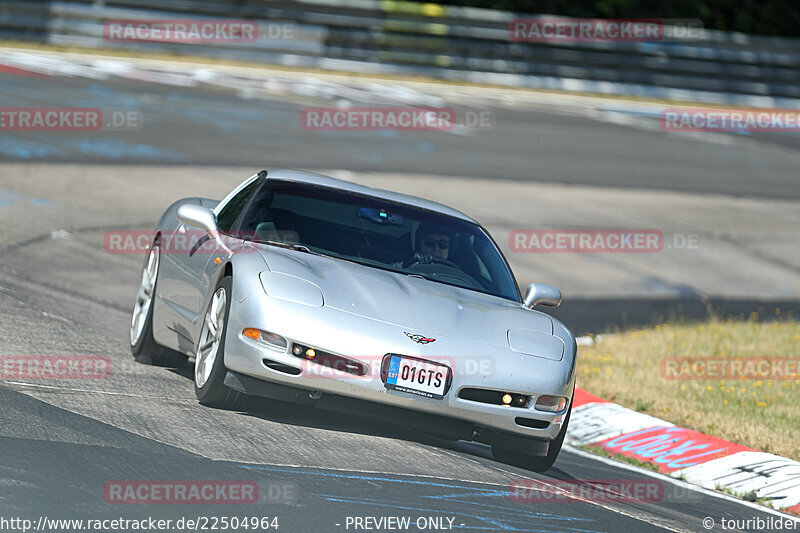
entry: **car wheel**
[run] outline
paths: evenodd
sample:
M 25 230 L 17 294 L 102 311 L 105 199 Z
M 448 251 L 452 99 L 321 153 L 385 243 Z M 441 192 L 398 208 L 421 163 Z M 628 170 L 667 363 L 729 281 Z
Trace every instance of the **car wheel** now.
M 131 320 L 130 341 L 132 355 L 139 362 L 148 364 L 177 367 L 186 363 L 187 357 L 183 354 L 159 345 L 153 338 L 153 313 L 156 288 L 160 263 L 160 250 L 159 243 L 156 239 L 151 247 L 143 267 L 140 286 L 137 293 Z
M 527 469 L 536 472 L 544 472 L 550 469 L 556 461 L 562 447 L 571 415 L 571 405 L 561 430 L 557 437 L 551 442 L 546 456 L 534 456 L 520 452 L 492 445 L 492 452 L 495 459 L 501 462 Z
M 224 365 L 225 336 L 227 331 L 227 323 L 230 307 L 232 281 L 230 275 L 222 278 L 216 287 L 203 321 L 200 338 L 197 345 L 194 375 L 194 387 L 197 399 L 204 405 L 221 408 L 229 408 L 233 406 L 238 398 L 239 393 L 225 386 L 224 381 L 227 370 Z

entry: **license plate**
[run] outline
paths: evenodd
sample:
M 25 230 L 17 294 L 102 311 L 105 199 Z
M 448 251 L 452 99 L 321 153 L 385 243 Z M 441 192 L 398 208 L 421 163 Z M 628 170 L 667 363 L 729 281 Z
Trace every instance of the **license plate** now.
M 451 378 L 451 371 L 448 366 L 438 363 L 422 359 L 405 356 L 389 354 L 386 358 L 383 365 L 384 382 L 386 388 L 437 399 L 442 399 L 450 386 Z

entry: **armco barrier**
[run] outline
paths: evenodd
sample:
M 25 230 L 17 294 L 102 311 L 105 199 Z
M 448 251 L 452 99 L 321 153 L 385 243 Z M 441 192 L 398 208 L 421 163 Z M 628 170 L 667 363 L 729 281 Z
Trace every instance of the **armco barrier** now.
M 41 41 L 62 45 L 129 49 L 243 59 L 260 62 L 393 74 L 421 74 L 449 80 L 477 81 L 505 85 L 651 96 L 681 99 L 795 107 L 800 96 L 800 40 L 696 30 L 696 22 L 684 21 L 664 28 L 664 38 L 650 42 L 516 42 L 508 35 L 511 21 L 531 16 L 491 10 L 389 0 L 276 0 L 225 1 L 221 0 L 81 0 L 66 1 L 0 1 L 0 38 Z M 165 42 L 108 42 L 103 31 L 108 20 L 176 19 L 217 18 L 254 20 L 264 29 L 283 22 L 292 26 L 291 34 L 235 43 L 199 44 Z

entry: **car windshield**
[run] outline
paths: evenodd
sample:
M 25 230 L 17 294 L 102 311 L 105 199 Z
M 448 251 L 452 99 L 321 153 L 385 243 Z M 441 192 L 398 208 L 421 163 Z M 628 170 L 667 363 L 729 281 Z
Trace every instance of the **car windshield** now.
M 504 258 L 485 230 L 475 223 L 439 213 L 377 198 L 330 188 L 292 182 L 268 181 L 260 187 L 242 214 L 236 233 L 259 242 L 291 246 L 298 250 L 321 254 L 373 267 L 421 277 L 433 281 L 489 294 L 519 302 L 518 291 L 512 274 Z

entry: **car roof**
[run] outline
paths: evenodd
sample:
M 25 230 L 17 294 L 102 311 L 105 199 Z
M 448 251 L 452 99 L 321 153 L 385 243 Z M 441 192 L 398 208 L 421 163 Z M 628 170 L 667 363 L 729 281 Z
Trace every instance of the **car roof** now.
M 340 190 L 361 194 L 413 206 L 447 215 L 477 224 L 476 220 L 457 210 L 442 204 L 414 196 L 362 185 L 313 172 L 290 169 L 271 169 L 267 171 L 267 179 L 289 181 L 334 188 Z

